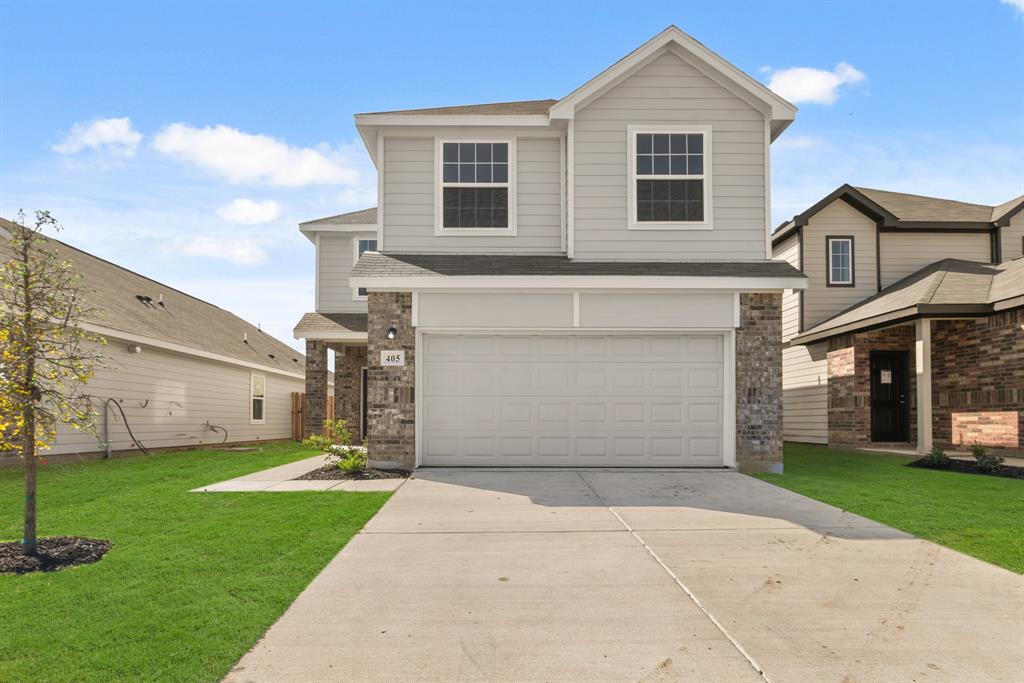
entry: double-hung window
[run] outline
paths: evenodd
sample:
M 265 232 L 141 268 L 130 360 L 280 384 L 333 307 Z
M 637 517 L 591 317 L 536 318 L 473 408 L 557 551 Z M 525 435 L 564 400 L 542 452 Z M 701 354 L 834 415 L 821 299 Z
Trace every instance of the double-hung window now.
M 264 424 L 265 420 L 265 398 L 266 384 L 265 375 L 260 373 L 252 373 L 250 385 L 250 424 Z
M 826 238 L 827 248 L 827 286 L 854 286 L 854 241 L 852 236 L 834 237 L 830 236 Z
M 630 218 L 629 225 L 631 229 L 711 229 L 711 179 L 710 128 L 640 128 L 628 127 L 630 167 L 629 181 Z
M 439 141 L 439 163 L 440 190 L 437 235 L 491 235 L 514 234 L 515 228 L 514 193 L 514 140 L 499 141 Z
M 354 242 L 355 249 L 354 262 L 355 264 L 363 254 L 368 251 L 377 251 L 377 239 L 359 239 Z M 367 296 L 367 289 L 361 287 L 356 290 L 353 298 L 356 300 L 364 300 Z

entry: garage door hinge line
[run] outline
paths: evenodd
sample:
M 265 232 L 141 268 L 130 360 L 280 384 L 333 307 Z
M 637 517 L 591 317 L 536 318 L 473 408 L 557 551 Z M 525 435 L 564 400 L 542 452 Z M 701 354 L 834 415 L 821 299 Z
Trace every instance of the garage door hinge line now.
M 610 506 L 582 474 L 577 472 L 581 480 L 595 496 L 618 520 L 629 533 L 634 537 L 698 608 L 730 642 L 764 680 L 771 683 L 771 680 L 760 666 L 753 658 L 714 616 L 710 613 L 696 596 L 666 564 L 650 546 L 632 528 L 616 510 Z

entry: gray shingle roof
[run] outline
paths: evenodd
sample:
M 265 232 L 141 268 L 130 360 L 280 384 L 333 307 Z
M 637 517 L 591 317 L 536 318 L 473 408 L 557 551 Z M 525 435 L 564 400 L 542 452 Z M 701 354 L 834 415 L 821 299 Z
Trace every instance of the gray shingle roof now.
M 749 277 L 804 277 L 801 273 L 790 264 L 782 261 L 745 262 L 577 262 L 562 256 L 515 256 L 462 254 L 402 255 L 368 252 L 361 257 L 351 273 L 351 277 L 496 276 L 666 276 Z
M 542 100 L 534 100 L 438 107 L 361 113 L 356 116 L 363 116 L 385 114 L 418 115 L 516 115 L 547 114 L 550 109 L 559 100 L 553 99 L 544 99 Z
M 377 218 L 377 206 L 371 208 L 330 216 L 300 223 L 300 226 L 316 224 L 359 225 L 366 224 L 376 224 Z
M 998 265 L 953 259 L 945 259 L 932 264 L 906 277 L 856 305 L 809 329 L 794 338 L 794 343 L 800 344 L 822 339 L 904 317 L 916 317 L 936 312 L 949 313 L 959 310 L 966 314 L 983 314 L 1004 308 L 1024 304 L 1024 256 Z
M 253 364 L 299 373 L 304 371 L 305 358 L 302 354 L 230 312 L 154 280 L 138 274 L 52 238 L 47 238 L 49 243 L 62 259 L 69 260 L 82 277 L 83 298 L 86 308 L 96 309 L 87 322 L 129 334 L 163 341 Z M 10 244 L 0 231 L 0 258 L 11 258 Z M 10 229 L 16 228 L 13 223 L 0 218 L 0 226 Z M 151 297 L 147 303 L 137 296 Z M 162 294 L 163 304 L 158 303 Z
M 860 187 L 855 187 L 864 195 L 896 216 L 902 221 L 921 222 L 988 222 L 992 220 L 992 206 L 974 204 L 939 198 Z
M 364 334 L 367 330 L 367 321 L 368 315 L 364 313 L 327 313 L 309 312 L 304 314 L 293 330 L 297 338 L 303 338 L 313 333 L 359 332 Z
M 1024 208 L 1024 194 L 1023 194 L 993 208 L 991 220 L 997 221 L 1003 218 L 1009 214 L 1014 214 Z

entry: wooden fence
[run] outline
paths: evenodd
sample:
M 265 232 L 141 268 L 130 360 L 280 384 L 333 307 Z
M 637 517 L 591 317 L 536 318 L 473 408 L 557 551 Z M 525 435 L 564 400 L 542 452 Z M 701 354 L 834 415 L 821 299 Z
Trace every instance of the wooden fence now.
M 296 441 L 300 441 L 305 438 L 304 422 L 303 417 L 305 409 L 305 394 L 301 392 L 292 392 L 291 397 L 291 438 Z M 335 396 L 328 396 L 326 415 L 329 418 L 333 418 L 334 414 Z

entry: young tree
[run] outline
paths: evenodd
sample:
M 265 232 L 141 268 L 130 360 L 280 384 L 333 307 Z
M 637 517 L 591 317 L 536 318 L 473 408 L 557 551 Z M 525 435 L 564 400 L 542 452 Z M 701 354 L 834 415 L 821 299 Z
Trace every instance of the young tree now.
M 25 480 L 25 511 L 23 549 L 26 554 L 37 555 L 36 514 L 37 463 L 40 454 L 55 437 L 58 422 L 94 432 L 94 412 L 89 398 L 80 393 L 102 357 L 96 344 L 105 345 L 105 340 L 84 330 L 81 326 L 84 318 L 94 312 L 83 303 L 80 276 L 69 261 L 62 260 L 41 232 L 46 228 L 61 229 L 56 220 L 46 211 L 36 211 L 33 226 L 26 226 L 24 213 L 19 211 L 16 222 L 0 227 L 0 350 L 0 450 L 19 450 L 24 462 Z

